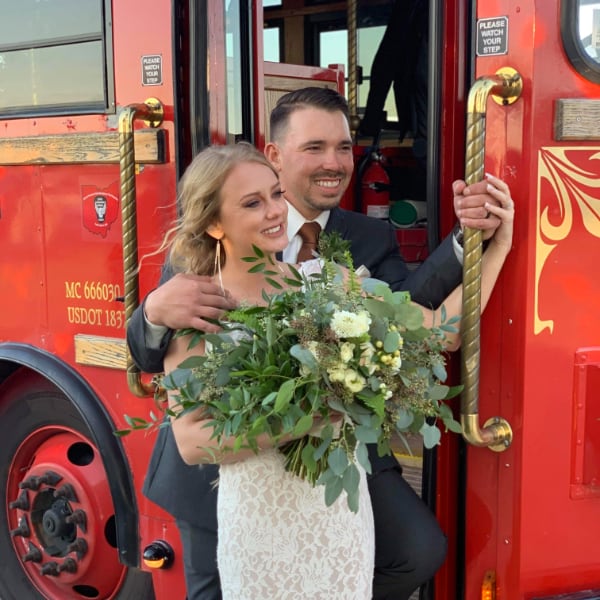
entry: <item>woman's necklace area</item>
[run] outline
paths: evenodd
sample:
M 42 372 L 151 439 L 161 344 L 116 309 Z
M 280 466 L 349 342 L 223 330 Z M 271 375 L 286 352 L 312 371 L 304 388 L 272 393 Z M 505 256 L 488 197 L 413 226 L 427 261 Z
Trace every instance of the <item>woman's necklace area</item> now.
M 263 290 L 270 294 L 280 290 L 270 284 L 262 273 L 259 272 L 255 273 L 241 272 L 229 273 L 226 268 L 222 271 L 214 274 L 211 280 L 220 287 L 222 292 L 228 291 L 237 301 L 246 305 L 264 305 Z M 274 265 L 282 276 L 288 276 L 291 274 L 282 265 L 282 263 L 277 261 Z M 285 283 L 281 282 L 285 287 Z

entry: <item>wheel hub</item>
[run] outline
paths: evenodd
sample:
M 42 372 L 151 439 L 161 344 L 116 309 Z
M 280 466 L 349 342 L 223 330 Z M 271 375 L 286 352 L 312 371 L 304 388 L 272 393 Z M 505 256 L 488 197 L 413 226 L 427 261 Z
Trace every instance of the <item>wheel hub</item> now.
M 52 600 L 105 599 L 112 598 L 124 575 L 124 568 L 118 561 L 116 549 L 113 543 L 114 511 L 99 453 L 76 432 L 54 429 L 53 433 L 39 429 L 20 445 L 11 466 L 8 489 L 13 499 L 8 506 L 14 548 L 31 580 L 45 598 Z
M 34 502 L 34 508 L 31 513 L 32 524 L 47 553 L 51 556 L 65 556 L 69 544 L 76 540 L 76 526 L 68 523 L 67 519 L 73 512 L 67 500 L 63 498 L 54 499 L 55 490 L 49 489 L 38 494 Z

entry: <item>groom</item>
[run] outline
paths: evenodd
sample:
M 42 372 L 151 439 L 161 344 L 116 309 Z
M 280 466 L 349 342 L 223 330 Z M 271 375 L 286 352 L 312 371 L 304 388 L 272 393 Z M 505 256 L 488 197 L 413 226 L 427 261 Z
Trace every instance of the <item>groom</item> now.
M 298 232 L 305 222 L 315 221 L 325 232 L 336 231 L 350 242 L 354 265 L 367 267 L 372 276 L 388 282 L 394 290 L 409 290 L 414 300 L 424 305 L 437 307 L 453 288 L 461 283 L 461 249 L 453 234 L 449 236 L 416 271 L 409 271 L 399 252 L 394 230 L 388 223 L 338 208 L 353 172 L 352 141 L 349 130 L 347 102 L 336 91 L 315 87 L 293 91 L 281 97 L 271 114 L 270 127 L 272 141 L 265 148 L 265 154 L 279 172 L 282 188 L 289 205 L 288 226 L 289 244 L 283 254 L 284 261 L 296 263 L 303 242 Z M 445 558 L 446 540 L 433 514 L 402 478 L 400 466 L 393 456 L 380 457 L 373 448 L 370 457 L 374 472 L 369 478 L 369 489 L 374 512 L 376 549 L 373 599 L 407 600 L 414 590 L 433 576 Z M 182 539 L 188 600 L 217 600 L 221 597 L 216 560 L 217 527 L 216 518 L 216 490 L 212 484 L 218 475 L 218 466 L 191 467 L 184 464 L 177 450 L 169 427 L 159 430 L 144 486 L 144 494 L 175 517 Z M 206 277 L 172 273 L 166 268 L 161 279 L 162 285 L 149 294 L 132 316 L 127 331 L 127 339 L 134 361 L 146 372 L 162 372 L 162 361 L 173 330 L 190 327 L 215 332 L 216 327 L 204 319 L 216 319 L 236 303 Z M 484 182 L 465 187 L 464 182 L 454 182 L 455 208 L 462 225 L 483 229 L 487 239 L 493 235 L 499 223 L 495 217 L 487 218 L 483 203 L 493 201 L 487 194 Z

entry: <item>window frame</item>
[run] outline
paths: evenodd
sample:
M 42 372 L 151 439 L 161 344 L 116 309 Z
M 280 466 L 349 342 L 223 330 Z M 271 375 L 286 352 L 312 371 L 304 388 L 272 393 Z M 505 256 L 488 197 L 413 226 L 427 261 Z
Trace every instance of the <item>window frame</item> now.
M 581 43 L 578 30 L 579 22 L 579 0 L 561 0 L 561 19 L 560 24 L 562 41 L 565 52 L 569 60 L 575 69 L 584 77 L 594 83 L 600 84 L 600 64 L 593 61 L 585 51 Z
M 65 47 L 77 43 L 97 41 L 101 41 L 103 85 L 103 101 L 86 102 L 80 101 L 56 104 L 30 105 L 8 108 L 0 108 L 0 120 L 9 118 L 22 117 L 33 117 L 90 114 L 106 114 L 115 113 L 116 107 L 115 100 L 112 31 L 112 17 L 111 2 L 107 0 L 100 0 L 101 16 L 101 27 L 100 37 L 91 34 L 66 36 L 49 40 L 45 39 L 33 40 L 18 44 L 0 45 L 0 53 L 5 52 L 56 47 Z

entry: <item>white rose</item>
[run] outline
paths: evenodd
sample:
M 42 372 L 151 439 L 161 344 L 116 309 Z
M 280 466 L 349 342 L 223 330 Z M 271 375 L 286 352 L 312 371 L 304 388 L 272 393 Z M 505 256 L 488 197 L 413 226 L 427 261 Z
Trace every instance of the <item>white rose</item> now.
M 342 365 L 338 365 L 327 369 L 328 374 L 331 382 L 340 382 L 340 383 L 344 382 L 346 374 L 346 368 Z
M 355 371 L 351 369 L 347 369 L 344 381 L 344 384 L 347 389 L 353 393 L 357 393 L 361 391 L 365 386 L 366 382 L 365 378 Z
M 348 342 L 343 342 L 340 346 L 340 358 L 343 363 L 348 363 L 352 359 L 354 354 L 355 344 Z
M 402 360 L 400 356 L 399 355 L 397 356 L 393 356 L 389 365 L 390 369 L 395 373 L 397 373 L 400 369 L 402 364 Z
M 364 335 L 368 332 L 371 321 L 370 315 L 365 310 L 358 313 L 353 313 L 349 311 L 335 311 L 332 317 L 330 325 L 335 334 L 339 338 L 355 338 Z
M 373 358 L 375 354 L 375 347 L 369 342 L 365 342 L 360 345 L 361 353 L 359 364 L 366 367 L 368 371 L 369 375 L 374 373 L 376 368 L 376 364 L 374 363 Z

